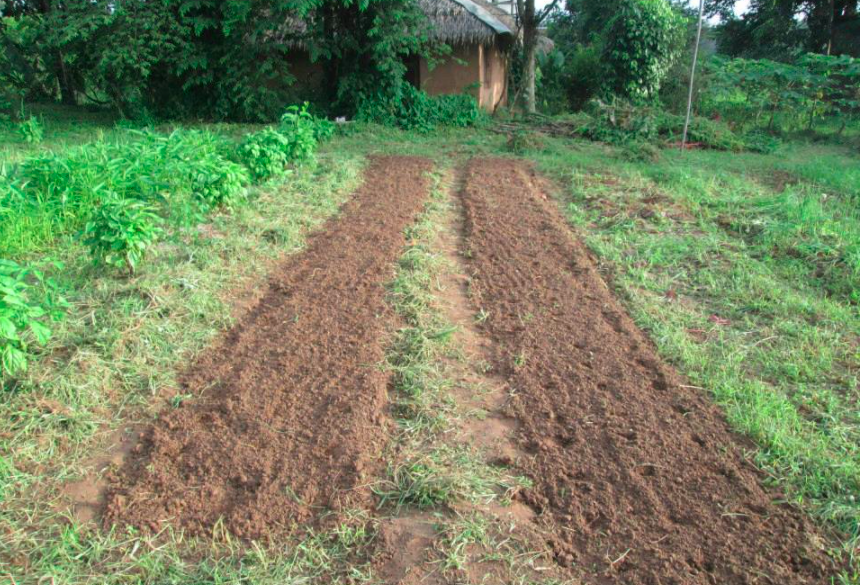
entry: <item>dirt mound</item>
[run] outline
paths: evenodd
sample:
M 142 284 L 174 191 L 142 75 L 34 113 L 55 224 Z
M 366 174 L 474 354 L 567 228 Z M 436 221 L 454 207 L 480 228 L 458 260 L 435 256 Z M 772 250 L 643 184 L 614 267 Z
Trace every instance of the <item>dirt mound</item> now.
M 201 398 L 163 413 L 144 434 L 139 447 L 113 480 L 105 501 L 104 524 L 125 523 L 156 531 L 168 523 L 192 533 L 209 533 L 220 518 L 228 530 L 241 537 L 259 538 L 313 518 L 325 510 L 369 503 L 366 477 L 372 473 L 383 435 L 386 377 L 377 366 L 383 358 L 382 338 L 386 323 L 385 282 L 393 276 L 393 266 L 404 243 L 403 230 L 414 219 L 428 193 L 430 162 L 419 158 L 391 157 L 372 159 L 363 186 L 303 252 L 287 259 L 271 278 L 265 296 L 211 350 L 200 356 L 183 379 L 183 391 Z
M 490 314 L 484 325 L 495 343 L 493 366 L 507 381 L 512 398 L 508 412 L 517 422 L 517 442 L 527 454 L 514 464 L 535 483 L 523 498 L 553 528 L 555 558 L 588 583 L 675 584 L 822 583 L 831 569 L 815 527 L 793 508 L 773 503 L 780 495 L 763 490 L 758 472 L 740 454 L 745 444 L 729 431 L 719 412 L 701 392 L 684 386 L 678 375 L 660 361 L 646 337 L 638 330 L 611 294 L 582 245 L 575 241 L 559 212 L 532 171 L 516 161 L 491 159 L 471 162 L 462 194 L 473 280 L 471 290 L 475 304 Z

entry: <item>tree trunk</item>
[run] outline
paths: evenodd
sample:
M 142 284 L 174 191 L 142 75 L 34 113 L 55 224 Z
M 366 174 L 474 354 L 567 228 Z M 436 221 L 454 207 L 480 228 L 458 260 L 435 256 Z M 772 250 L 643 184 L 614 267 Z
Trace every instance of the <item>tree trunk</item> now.
M 535 81 L 536 73 L 536 32 L 535 28 L 530 31 L 527 27 L 524 31 L 524 47 L 525 69 L 526 99 L 526 111 L 531 114 L 536 113 Z
M 61 98 L 61 102 L 65 105 L 76 105 L 77 103 L 73 84 L 71 80 L 67 69 L 64 60 L 62 53 L 58 53 L 57 62 L 58 60 L 58 80 L 60 88 Z

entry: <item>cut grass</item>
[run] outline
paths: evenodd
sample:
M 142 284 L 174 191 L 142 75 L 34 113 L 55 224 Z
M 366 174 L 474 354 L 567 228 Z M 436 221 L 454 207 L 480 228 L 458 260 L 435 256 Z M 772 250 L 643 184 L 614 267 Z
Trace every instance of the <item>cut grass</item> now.
M 408 244 L 400 259 L 397 275 L 390 285 L 389 300 L 404 326 L 396 332 L 388 350 L 386 367 L 392 372 L 392 400 L 400 432 L 392 448 L 396 452 L 386 477 L 373 487 L 381 506 L 392 504 L 397 509 L 407 504 L 422 509 L 449 505 L 459 501 L 488 502 L 508 494 L 525 480 L 507 477 L 503 472 L 488 465 L 467 446 L 447 444 L 441 437 L 452 432 L 452 419 L 458 416 L 456 405 L 448 392 L 452 384 L 445 371 L 445 358 L 454 352 L 452 337 L 456 330 L 435 306 L 434 292 L 438 290 L 439 271 L 450 269 L 433 247 L 447 203 L 440 175 L 436 174 L 431 198 L 419 218 L 405 233 Z
M 315 582 L 360 584 L 371 581 L 371 570 L 365 560 L 377 533 L 377 524 L 363 512 L 356 511 L 345 515 L 345 520 L 333 528 L 276 544 L 244 543 L 234 539 L 224 530 L 216 526 L 211 538 L 189 539 L 178 533 L 166 531 L 154 536 L 145 536 L 132 532 L 113 531 L 103 534 L 70 522 L 62 527 L 57 534 L 45 540 L 27 531 L 18 536 L 40 554 L 18 560 L 25 570 L 6 573 L 0 577 L 2 585 L 20 585 L 49 583 L 107 585 L 135 583 L 154 583 L 176 585 L 221 585 L 241 583 L 260 585 L 297 585 Z
M 854 185 L 842 179 L 849 175 L 816 170 L 814 183 L 808 181 L 810 169 L 775 156 L 666 152 L 659 163 L 618 165 L 610 173 L 587 156 L 556 141 L 537 157 L 540 167 L 565 185 L 561 200 L 569 218 L 595 252 L 638 324 L 650 332 L 662 354 L 679 367 L 693 384 L 711 391 L 734 427 L 755 440 L 761 449 L 753 455 L 772 480 L 784 488 L 793 502 L 803 503 L 844 532 L 845 553 L 852 554 L 860 535 L 860 429 L 857 376 L 860 321 L 855 305 L 857 290 L 857 248 L 860 242 Z M 787 158 L 796 161 L 802 152 L 819 166 L 837 169 L 852 157 L 837 149 L 800 147 Z M 793 173 L 791 183 L 768 181 L 786 168 Z

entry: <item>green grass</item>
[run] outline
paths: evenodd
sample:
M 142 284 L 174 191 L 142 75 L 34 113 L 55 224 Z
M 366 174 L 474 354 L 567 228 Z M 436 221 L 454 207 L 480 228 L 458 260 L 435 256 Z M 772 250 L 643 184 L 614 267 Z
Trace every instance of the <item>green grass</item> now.
M 734 428 L 754 439 L 760 448 L 754 455 L 772 482 L 781 485 L 790 497 L 843 531 L 846 552 L 851 554 L 860 534 L 860 417 L 857 409 L 860 319 L 857 308 L 860 229 L 857 210 L 857 182 L 850 178 L 860 166 L 859 158 L 838 147 L 795 145 L 778 155 L 741 155 L 712 152 L 664 152 L 659 163 L 602 163 L 593 159 L 592 147 L 551 141 L 544 151 L 534 154 L 541 168 L 564 185 L 560 200 L 569 218 L 599 258 L 601 267 L 616 287 L 636 321 L 651 334 L 661 352 L 695 384 L 711 392 Z
M 451 269 L 435 249 L 434 244 L 448 205 L 447 192 L 437 174 L 432 194 L 419 219 L 404 232 L 408 244 L 400 258 L 396 277 L 389 285 L 389 301 L 404 324 L 394 335 L 387 354 L 387 366 L 393 377 L 393 408 L 400 431 L 391 449 L 394 453 L 386 477 L 373 486 L 382 506 L 392 504 L 396 509 L 408 505 L 419 509 L 441 507 L 460 501 L 488 502 L 501 498 L 525 480 L 509 477 L 501 470 L 489 466 L 468 446 L 450 444 L 444 437 L 453 433 L 456 418 L 461 415 L 449 393 L 452 383 L 444 361 L 457 350 L 451 339 L 456 330 L 436 306 L 435 296 L 441 271 Z

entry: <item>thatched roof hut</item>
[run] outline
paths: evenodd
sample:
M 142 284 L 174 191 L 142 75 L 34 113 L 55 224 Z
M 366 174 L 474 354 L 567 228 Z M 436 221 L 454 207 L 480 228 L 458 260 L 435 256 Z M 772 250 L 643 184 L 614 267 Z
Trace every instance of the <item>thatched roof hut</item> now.
M 483 0 L 416 0 L 428 18 L 435 38 L 451 48 L 451 53 L 431 68 L 426 58 L 415 56 L 408 63 L 407 80 L 432 95 L 468 93 L 474 96 L 483 108 L 492 111 L 507 99 L 507 51 L 515 40 L 517 28 L 513 18 L 501 9 Z M 289 55 L 295 77 L 307 86 L 318 83 L 321 77 L 320 64 L 312 61 L 304 50 L 306 46 L 307 23 L 298 18 L 286 21 L 277 34 L 278 40 L 298 50 Z

